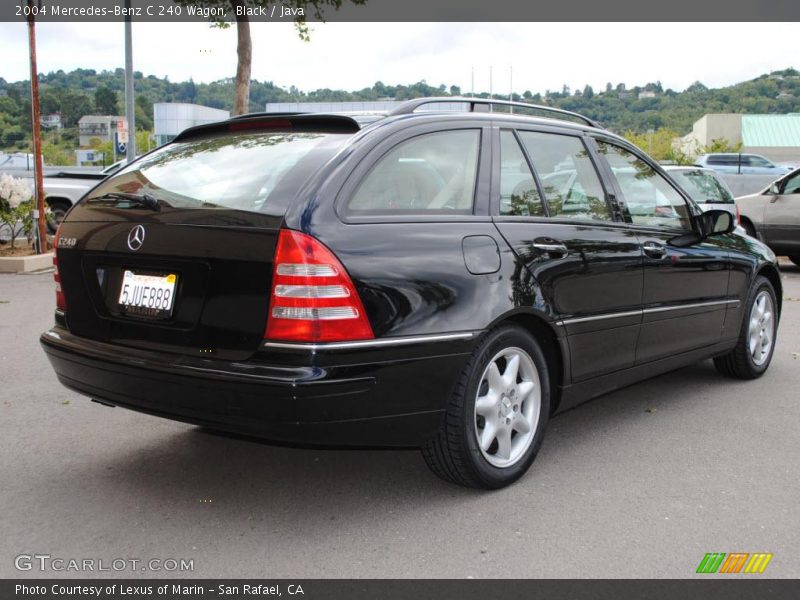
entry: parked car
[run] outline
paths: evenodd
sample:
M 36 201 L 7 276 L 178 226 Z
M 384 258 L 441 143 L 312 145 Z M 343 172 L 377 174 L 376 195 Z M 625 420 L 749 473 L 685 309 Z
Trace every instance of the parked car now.
M 778 165 L 761 155 L 755 154 L 733 153 L 714 153 L 700 156 L 696 159 L 695 164 L 721 173 L 772 175 L 778 176 L 791 171 L 794 167 L 787 165 Z
M 663 168 L 697 204 L 703 211 L 714 210 L 727 210 L 736 218 L 738 233 L 747 233 L 744 229 L 738 226 L 738 216 L 734 196 L 726 183 L 713 170 L 701 167 L 669 165 Z
M 59 172 L 50 175 L 46 175 L 43 179 L 43 187 L 45 194 L 45 200 L 50 209 L 50 218 L 48 222 L 48 228 L 51 233 L 55 233 L 57 227 L 61 222 L 69 209 L 93 187 L 108 176 L 102 173 L 86 172 Z
M 737 198 L 736 203 L 740 212 L 742 225 L 749 234 L 762 240 L 779 255 L 787 255 L 793 263 L 800 266 L 800 168 L 776 181 L 760 193 Z
M 493 489 L 507 485 L 526 473 L 539 450 L 550 415 L 617 388 L 710 357 L 723 374 L 748 380 L 763 375 L 771 362 L 781 305 L 781 282 L 774 254 L 758 240 L 733 234 L 734 220 L 727 210 L 702 211 L 650 157 L 581 115 L 543 106 L 553 119 L 521 115 L 528 105 L 516 103 L 514 115 L 487 111 L 503 101 L 447 98 L 409 100 L 384 117 L 358 120 L 347 116 L 311 114 L 250 115 L 186 130 L 172 142 L 135 161 L 96 187 L 69 212 L 56 235 L 56 323 L 40 340 L 62 384 L 101 403 L 279 441 L 311 444 L 417 446 L 436 475 L 462 485 Z M 435 112 L 430 104 L 462 102 L 470 111 Z

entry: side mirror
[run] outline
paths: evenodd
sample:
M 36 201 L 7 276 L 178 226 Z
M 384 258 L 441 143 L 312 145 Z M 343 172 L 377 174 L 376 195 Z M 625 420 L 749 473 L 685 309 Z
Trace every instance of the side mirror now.
M 771 195 L 775 196 L 780 195 L 781 191 L 780 192 L 780 187 L 778 182 L 773 182 L 768 189 L 768 193 Z
M 711 210 L 703 213 L 701 219 L 704 237 L 728 234 L 734 230 L 736 225 L 734 217 L 730 212 L 723 210 Z

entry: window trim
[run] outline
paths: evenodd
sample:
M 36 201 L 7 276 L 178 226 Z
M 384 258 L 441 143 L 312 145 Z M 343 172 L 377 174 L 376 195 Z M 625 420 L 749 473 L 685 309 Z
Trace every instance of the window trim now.
M 490 127 L 483 123 L 460 121 L 456 123 L 432 123 L 401 130 L 381 140 L 370 148 L 352 169 L 339 189 L 333 204 L 336 215 L 344 224 L 410 222 L 459 222 L 481 220 L 489 220 L 486 201 L 481 199 L 488 197 L 491 171 L 491 142 Z M 416 212 L 389 214 L 352 214 L 347 208 L 347 203 L 377 165 L 393 150 L 412 139 L 432 134 L 454 132 L 466 130 L 476 131 L 478 135 L 478 155 L 471 213 L 460 212 L 451 214 Z
M 498 148 L 497 152 L 498 158 L 498 194 L 496 210 L 496 216 L 501 217 L 514 217 L 550 219 L 550 213 L 549 206 L 538 173 L 534 167 L 530 156 L 518 133 L 516 128 L 504 127 L 500 126 L 498 136 Z M 531 174 L 542 206 L 544 216 L 506 215 L 500 214 L 500 203 L 502 194 L 500 188 L 502 185 L 502 136 L 504 132 L 509 132 L 512 136 L 521 152 Z
M 602 166 L 605 176 L 615 191 L 615 198 L 621 199 L 623 203 L 618 203 L 620 211 L 627 225 L 638 230 L 665 232 L 685 233 L 689 231 L 699 231 L 697 219 L 698 214 L 702 212 L 691 199 L 687 197 L 686 193 L 676 185 L 664 170 L 655 162 L 633 145 L 622 140 L 616 139 L 601 133 L 593 133 L 587 136 L 592 140 L 592 152 L 596 154 L 598 161 Z M 610 165 L 597 146 L 598 141 L 622 148 L 644 162 L 665 180 L 670 187 L 681 197 L 686 205 L 690 221 L 691 229 L 655 226 L 633 223 L 624 194 Z
M 596 159 L 594 149 L 588 141 L 585 133 L 581 131 L 574 132 L 547 126 L 539 127 L 534 124 L 497 122 L 493 124 L 494 152 L 493 168 L 492 172 L 496 180 L 492 187 L 491 206 L 491 217 L 504 222 L 515 221 L 568 224 L 583 224 L 597 226 L 626 224 L 618 218 L 618 214 L 611 201 L 612 195 L 607 184 L 604 172 Z M 606 220 L 599 220 L 583 218 L 569 218 L 554 216 L 550 216 L 549 204 L 546 196 L 543 191 L 539 174 L 534 165 L 527 149 L 521 138 L 521 132 L 555 135 L 576 138 L 586 151 L 604 194 L 604 199 L 608 208 L 610 218 Z M 546 216 L 500 215 L 500 202 L 501 148 L 500 135 L 503 130 L 509 130 L 513 132 L 534 177 L 544 208 Z

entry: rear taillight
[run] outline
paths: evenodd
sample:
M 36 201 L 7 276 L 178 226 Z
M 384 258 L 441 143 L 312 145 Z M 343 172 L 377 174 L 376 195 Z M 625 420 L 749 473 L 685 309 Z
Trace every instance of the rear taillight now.
M 374 336 L 360 299 L 351 279 L 341 263 L 331 251 L 315 238 L 299 232 L 284 229 L 280 232 L 274 259 L 274 267 L 269 312 L 265 334 L 266 339 L 309 342 L 323 342 L 370 339 Z
M 62 311 L 66 311 L 66 301 L 61 286 L 61 281 L 58 263 L 58 242 L 60 234 L 60 224 L 54 236 L 53 243 L 54 251 L 53 255 L 54 275 L 56 294 L 56 308 Z

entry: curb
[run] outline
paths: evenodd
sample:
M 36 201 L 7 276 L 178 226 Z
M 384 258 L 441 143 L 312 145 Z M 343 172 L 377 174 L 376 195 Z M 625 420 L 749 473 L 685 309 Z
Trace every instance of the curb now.
M 40 271 L 52 267 L 53 252 L 44 254 L 27 256 L 13 257 L 0 257 L 0 273 L 29 273 L 35 271 Z

